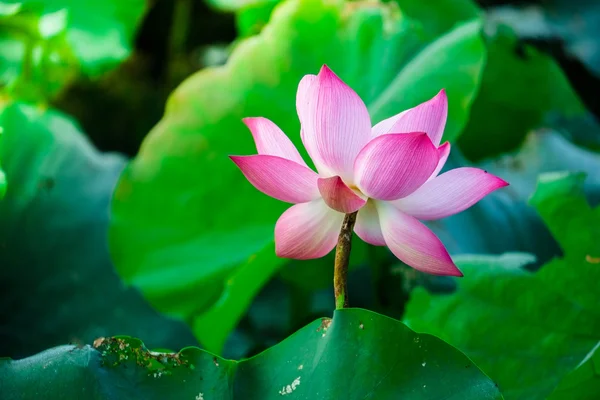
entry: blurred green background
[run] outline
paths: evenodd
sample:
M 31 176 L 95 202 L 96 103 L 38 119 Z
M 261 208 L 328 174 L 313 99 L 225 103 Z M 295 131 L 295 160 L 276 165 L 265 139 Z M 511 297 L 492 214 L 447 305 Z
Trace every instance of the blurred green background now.
M 300 149 L 294 92 L 301 77 L 327 64 L 361 96 L 376 122 L 420 103 L 446 87 L 449 99 L 449 116 L 444 138 L 454 144 L 447 168 L 474 164 L 507 180 L 512 186 L 493 194 L 462 214 L 429 224 L 467 273 L 463 280 L 426 276 L 399 263 L 386 249 L 369 246 L 355 238 L 349 284 L 350 304 L 405 321 L 416 331 L 433 333 L 465 353 L 497 383 L 506 398 L 596 398 L 600 390 L 593 362 L 600 316 L 596 301 L 600 280 L 594 280 L 600 237 L 597 205 L 600 201 L 600 2 L 589 0 L 501 1 L 443 0 L 348 1 L 338 0 L 1 0 L 0 5 L 0 196 L 7 191 L 0 203 L 0 356 L 20 359 L 61 344 L 90 344 L 98 337 L 124 335 L 140 338 L 149 349 L 177 349 L 195 345 L 227 358 L 239 359 L 260 353 L 316 319 L 333 315 L 332 256 L 303 262 L 275 258 L 272 227 L 287 205 L 256 192 L 227 158 L 228 154 L 253 154 L 255 145 L 240 118 L 260 115 L 274 120 Z M 517 376 L 508 372 L 516 366 L 538 372 Z M 524 321 L 536 326 L 536 335 L 522 331 Z

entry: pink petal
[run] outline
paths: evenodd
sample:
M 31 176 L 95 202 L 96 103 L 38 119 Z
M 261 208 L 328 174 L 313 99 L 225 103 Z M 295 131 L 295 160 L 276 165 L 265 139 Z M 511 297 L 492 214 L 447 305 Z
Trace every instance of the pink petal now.
M 403 117 L 403 115 L 409 110 L 405 110 L 400 113 L 381 121 L 374 126 L 373 126 L 371 135 L 373 138 L 382 135 L 392 133 L 403 133 L 401 132 L 392 132 L 392 129 L 399 118 Z
M 358 187 L 369 197 L 380 200 L 392 200 L 406 196 L 414 191 L 428 179 L 434 171 L 438 163 L 438 152 L 425 133 L 408 133 L 406 134 L 390 134 L 379 136 L 367 144 L 359 154 L 355 163 L 355 177 Z
M 406 264 L 418 270 L 436 275 L 463 276 L 453 262 L 444 246 L 434 233 L 417 219 L 402 212 L 389 203 L 377 202 L 376 204 L 380 217 L 382 232 L 386 243 L 394 255 Z
M 280 157 L 267 155 L 252 155 L 250 156 L 230 156 L 233 162 L 237 165 L 248 180 L 253 185 L 259 190 L 264 193 L 279 200 L 292 203 L 301 203 L 310 201 L 320 197 L 317 184 L 318 176 L 316 173 L 307 167 L 300 165 L 295 162 Z
M 439 146 L 443 135 L 443 131 L 447 120 L 448 106 L 446 91 L 442 89 L 435 97 L 415 107 L 382 121 L 373 127 L 371 135 L 376 136 L 392 133 L 426 132 L 435 146 Z
M 444 166 L 450 153 L 451 147 L 450 143 L 449 142 L 445 142 L 444 144 L 438 147 L 437 151 L 439 160 L 436 168 L 432 174 L 429 178 L 429 180 L 430 180 L 436 177 Z
M 300 82 L 297 95 L 297 109 L 302 128 L 301 133 L 303 143 L 321 175 L 329 176 L 340 175 L 345 182 L 351 182 L 355 157 L 369 139 L 371 134 L 370 118 L 366 106 L 355 92 L 334 74 L 327 66 L 323 66 L 318 76 L 310 75 L 305 76 Z
M 309 259 L 322 257 L 328 254 L 336 245 L 343 221 L 344 215 L 328 207 L 322 199 L 318 199 L 311 202 L 294 205 L 283 213 L 276 223 L 275 230 L 275 239 L 276 253 L 278 257 L 298 259 Z
M 362 207 L 366 203 L 366 199 L 362 198 L 346 185 L 338 175 L 330 178 L 318 178 L 318 187 L 323 199 L 328 206 L 337 211 L 344 213 L 351 213 L 356 211 Z
M 357 235 L 364 241 L 375 246 L 383 246 L 386 244 L 382 234 L 379 220 L 379 216 L 373 200 L 369 200 L 358 212 L 356 223 L 354 230 Z
M 307 166 L 296 148 L 292 142 L 278 126 L 268 119 L 261 117 L 255 117 L 251 118 L 244 118 L 243 121 L 249 128 L 253 136 L 256 146 L 258 154 L 276 156 L 290 160 L 304 166 Z
M 472 206 L 492 191 L 508 185 L 505 181 L 481 169 L 466 167 L 451 170 L 429 181 L 407 197 L 394 201 L 394 205 L 406 213 L 423 220 L 430 220 L 443 218 L 460 212 Z

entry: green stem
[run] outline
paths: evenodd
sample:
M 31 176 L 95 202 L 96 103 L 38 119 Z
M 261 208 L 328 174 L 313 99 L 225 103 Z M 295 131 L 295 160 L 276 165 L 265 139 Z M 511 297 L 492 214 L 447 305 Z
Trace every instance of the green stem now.
M 340 309 L 348 307 L 347 280 L 348 267 L 351 248 L 351 243 L 353 228 L 356 220 L 357 212 L 345 214 L 345 216 L 338 239 L 338 243 L 336 249 L 334 271 L 334 290 L 336 309 Z

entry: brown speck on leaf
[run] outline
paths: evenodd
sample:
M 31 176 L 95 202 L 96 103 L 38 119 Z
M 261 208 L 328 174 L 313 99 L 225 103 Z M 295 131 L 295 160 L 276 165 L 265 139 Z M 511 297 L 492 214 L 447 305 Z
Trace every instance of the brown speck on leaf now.
M 105 339 L 104 337 L 102 337 L 95 339 L 93 342 L 93 347 L 96 348 L 100 347 L 103 343 L 104 343 Z
M 119 365 L 124 365 L 128 362 L 133 362 L 139 366 L 148 369 L 150 374 L 154 373 L 158 377 L 171 374 L 171 370 L 182 365 L 187 365 L 188 361 L 180 359 L 180 353 L 174 353 L 156 352 L 148 350 L 143 344 L 138 345 L 130 345 L 127 339 L 111 337 L 103 337 L 96 339 L 93 343 L 93 347 L 101 351 L 103 359 L 102 360 L 103 365 L 115 367 Z M 156 363 L 162 364 L 158 367 Z
M 588 263 L 596 264 L 600 264 L 600 257 L 594 257 L 588 254 L 587 256 L 586 254 L 586 258 L 585 258 Z
M 332 320 L 329 318 L 322 318 L 321 325 L 317 328 L 316 332 L 320 332 L 321 330 L 326 331 L 328 331 L 327 330 L 331 324 Z

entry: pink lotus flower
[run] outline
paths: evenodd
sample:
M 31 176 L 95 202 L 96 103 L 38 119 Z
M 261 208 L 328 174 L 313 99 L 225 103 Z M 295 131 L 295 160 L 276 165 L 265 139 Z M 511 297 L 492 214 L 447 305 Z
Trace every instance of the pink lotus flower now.
M 372 126 L 367 108 L 358 95 L 324 65 L 318 75 L 306 75 L 298 86 L 296 106 L 301 124 L 301 139 L 316 167 L 318 174 L 309 168 L 287 136 L 271 121 L 261 117 L 244 119 L 254 138 L 259 155 L 230 156 L 248 180 L 260 191 L 279 200 L 295 204 L 281 215 L 275 226 L 276 254 L 280 257 L 299 259 L 319 258 L 326 255 L 335 247 L 345 213 L 358 212 L 354 230 L 361 239 L 373 245 L 387 246 L 400 260 L 418 270 L 438 275 L 462 276 L 438 237 L 420 221 L 443 218 L 465 210 L 493 191 L 507 185 L 505 181 L 477 168 L 460 168 L 438 175 L 450 152 L 450 143 L 440 144 L 447 116 L 447 99 L 444 89 L 430 100 Z

